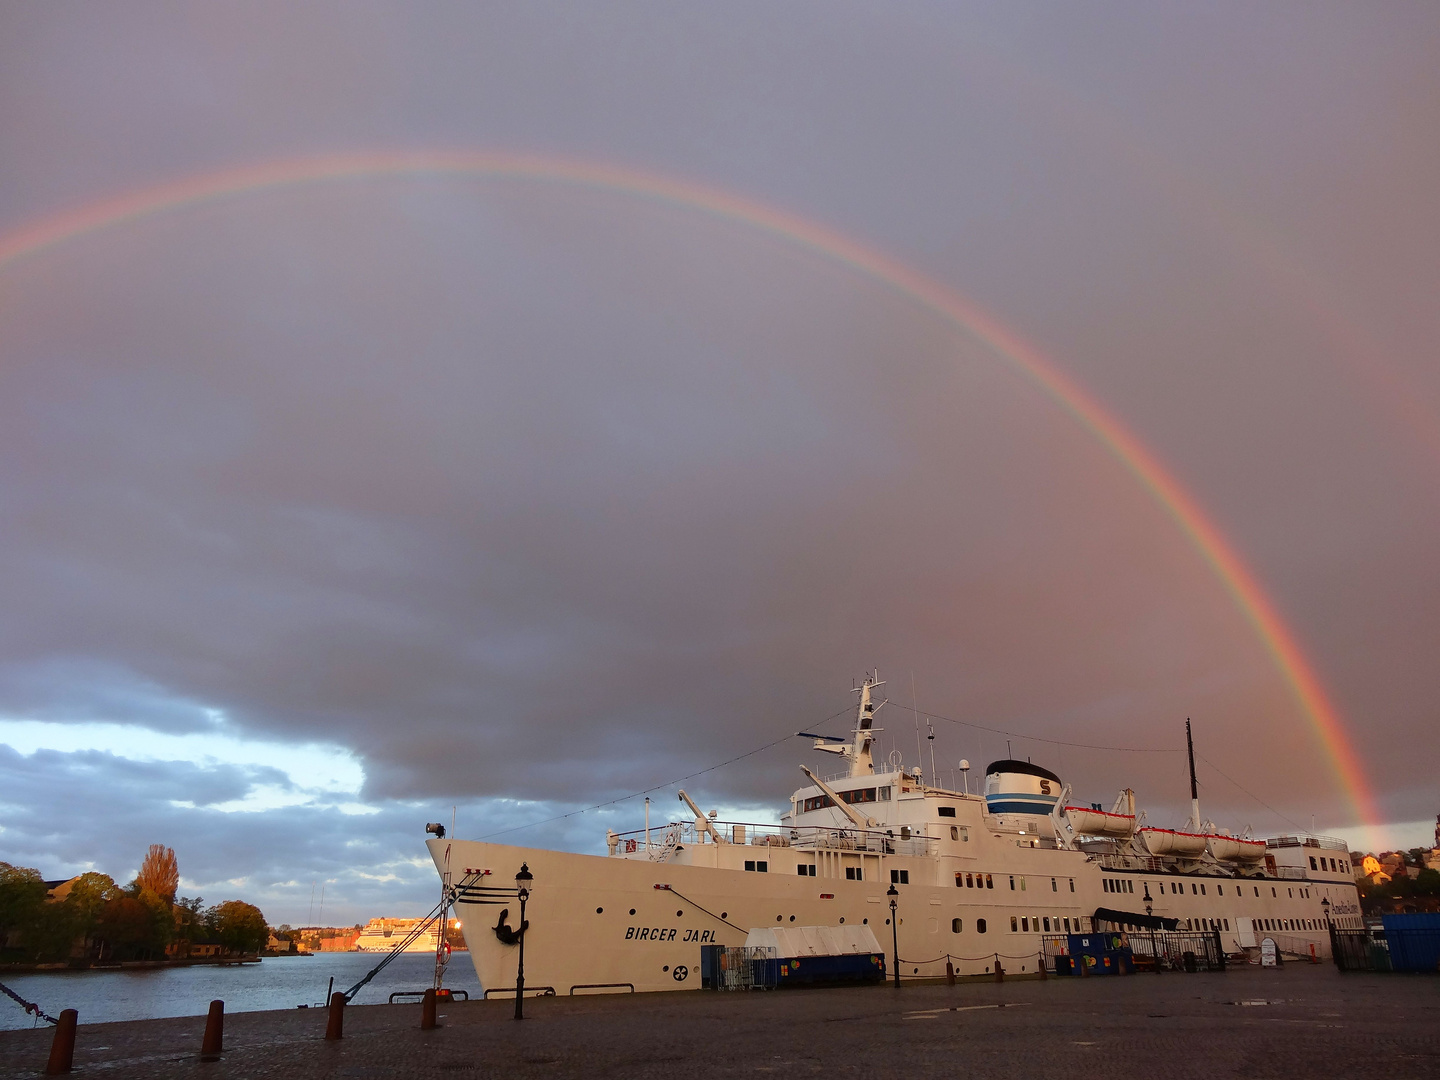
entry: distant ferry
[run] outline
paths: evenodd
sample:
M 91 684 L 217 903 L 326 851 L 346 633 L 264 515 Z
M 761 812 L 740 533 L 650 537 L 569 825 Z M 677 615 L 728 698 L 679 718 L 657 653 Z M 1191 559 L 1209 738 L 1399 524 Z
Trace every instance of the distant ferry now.
M 394 952 L 413 931 L 425 921 L 421 919 L 374 918 L 370 920 L 362 930 L 353 947 L 354 952 Z M 432 923 L 421 933 L 403 951 L 435 954 L 439 941 L 439 924 Z
M 558 992 L 698 989 L 702 945 L 743 946 L 751 928 L 867 924 L 893 960 L 890 900 L 895 900 L 900 968 L 905 976 L 942 977 L 949 961 L 961 976 L 1035 970 L 1049 937 L 1106 930 L 1204 931 L 1227 954 L 1255 949 L 1268 936 L 1290 951 L 1329 955 L 1328 926 L 1360 927 L 1361 913 L 1347 845 L 1339 839 L 1305 836 L 1258 839 L 1225 831 L 1201 819 L 1192 776 L 1192 816 L 1183 830 L 1147 827 L 1127 789 L 1110 809 L 1071 805 L 1071 787 L 1054 772 L 1026 761 L 1004 759 L 988 765 L 981 795 L 928 784 L 919 768 L 905 770 L 897 756 L 878 770 L 872 756 L 877 677 L 861 685 L 852 739 L 816 739 L 815 748 L 847 760 L 845 774 L 825 779 L 801 765 L 809 783 L 795 791 L 778 825 L 720 822 L 679 792 L 693 819 L 626 833 L 608 832 L 605 857 L 438 837 L 426 843 L 444 884 L 454 889 L 479 982 L 491 994 L 515 993 L 520 934 L 524 935 L 526 988 Z M 514 878 L 524 864 L 534 874 L 522 928 Z

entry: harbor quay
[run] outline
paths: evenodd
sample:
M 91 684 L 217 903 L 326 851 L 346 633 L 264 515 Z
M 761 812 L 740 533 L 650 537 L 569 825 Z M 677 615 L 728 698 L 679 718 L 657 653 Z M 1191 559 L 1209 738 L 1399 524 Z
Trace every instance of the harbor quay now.
M 434 1030 L 422 1030 L 420 1004 L 353 1006 L 344 1009 L 343 1038 L 326 1042 L 326 1009 L 235 1013 L 225 1017 L 223 1050 L 215 1061 L 200 1060 L 205 1016 L 89 1025 L 80 1020 L 72 1075 L 135 1078 L 421 1078 L 425 1077 L 602 1078 L 776 1076 L 1100 1078 L 1154 1076 L 1170 1080 L 1317 1075 L 1396 1078 L 1440 1076 L 1440 978 L 1422 975 L 1342 974 L 1329 965 L 1290 964 L 1280 969 L 1232 968 L 1227 972 L 988 982 L 889 984 L 847 988 L 526 998 L 524 1020 L 515 1021 L 513 998 L 443 1004 Z M 51 1028 L 0 1032 L 0 1073 L 7 1077 L 43 1076 L 52 1039 Z

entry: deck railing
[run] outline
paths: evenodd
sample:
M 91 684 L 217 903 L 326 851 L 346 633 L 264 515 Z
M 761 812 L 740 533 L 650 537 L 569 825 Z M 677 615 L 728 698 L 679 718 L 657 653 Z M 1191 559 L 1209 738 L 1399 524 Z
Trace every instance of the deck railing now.
M 907 829 L 868 829 L 812 826 L 794 827 L 717 820 L 709 823 L 724 841 L 738 846 L 794 848 L 805 851 L 833 851 L 901 855 L 932 855 L 938 851 L 938 839 Z M 692 820 L 651 827 L 647 846 L 645 829 L 609 834 L 612 854 L 619 856 L 646 854 L 657 859 L 665 856 L 677 846 L 713 843 L 709 830 L 699 828 Z

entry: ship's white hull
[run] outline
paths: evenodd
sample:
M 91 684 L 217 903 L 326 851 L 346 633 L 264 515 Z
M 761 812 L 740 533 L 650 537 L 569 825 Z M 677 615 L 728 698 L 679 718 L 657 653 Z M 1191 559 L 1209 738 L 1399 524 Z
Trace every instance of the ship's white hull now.
M 1181 919 L 1181 928 L 1215 928 L 1228 952 L 1254 943 L 1242 938 L 1242 927 L 1267 918 L 1296 939 L 1313 941 L 1322 955 L 1327 938 L 1320 899 L 1330 897 L 1334 915 L 1356 913 L 1354 883 L 1333 882 L 1333 887 L 1201 877 L 1176 873 L 1116 873 L 1103 870 L 1083 852 L 1020 846 L 1013 837 L 986 835 L 967 845 L 975 854 L 950 848 L 930 855 L 818 855 L 819 876 L 797 876 L 795 863 L 817 861 L 817 855 L 797 849 L 698 844 L 681 850 L 685 862 L 585 855 L 450 839 L 427 842 L 438 870 L 481 885 L 456 904 L 481 987 L 491 993 L 513 993 L 520 949 L 497 936 L 496 924 L 519 929 L 519 905 L 513 894 L 515 874 L 525 863 L 535 877 L 526 910 L 525 965 L 527 989 L 549 988 L 559 995 L 610 990 L 656 991 L 699 988 L 700 949 L 704 944 L 742 945 L 751 927 L 859 924 L 870 926 L 889 957 L 894 957 L 887 892 L 893 871 L 904 871 L 910 882 L 897 886 L 898 936 L 902 976 L 944 976 L 947 959 L 961 975 L 989 973 L 997 962 L 1010 972 L 1035 972 L 1046 933 L 1091 931 L 1097 907 Z M 746 856 L 767 859 L 767 873 L 725 868 Z M 862 881 L 844 879 L 846 863 L 862 866 Z M 991 887 L 963 885 L 978 877 Z

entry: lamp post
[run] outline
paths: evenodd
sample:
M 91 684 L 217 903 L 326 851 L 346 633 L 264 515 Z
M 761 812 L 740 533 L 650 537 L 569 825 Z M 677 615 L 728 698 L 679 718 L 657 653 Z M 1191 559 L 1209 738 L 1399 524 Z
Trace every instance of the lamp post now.
M 523 1020 L 524 964 L 524 947 L 527 925 L 525 914 L 526 905 L 533 880 L 533 876 L 528 869 L 528 864 L 522 862 L 522 866 L 516 877 L 517 894 L 520 905 L 519 928 L 519 946 L 515 1009 L 515 1020 Z
M 1154 962 L 1156 974 L 1160 973 L 1160 965 L 1155 936 L 1155 929 L 1153 923 L 1148 928 L 1152 946 L 1152 957 Z M 1150 897 L 1147 882 L 1144 899 L 1147 901 L 1145 908 L 1147 918 L 1153 918 L 1153 906 L 1149 901 L 1153 898 Z
M 1332 953 L 1332 960 L 1339 968 L 1340 960 L 1338 955 L 1336 931 L 1330 915 L 1330 901 L 1327 897 L 1322 899 L 1321 904 L 1325 919 Z
M 897 906 L 898 891 L 892 883 L 887 893 L 891 915 L 893 956 L 894 960 L 894 984 L 897 990 L 900 986 L 900 964 L 898 956 L 898 929 Z

